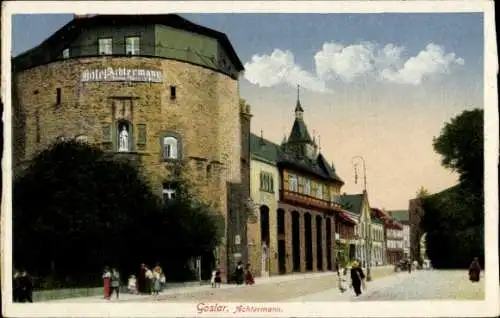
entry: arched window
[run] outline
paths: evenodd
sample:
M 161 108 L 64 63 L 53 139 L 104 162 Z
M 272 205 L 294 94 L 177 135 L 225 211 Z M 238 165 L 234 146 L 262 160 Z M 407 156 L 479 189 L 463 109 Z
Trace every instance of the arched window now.
M 172 136 L 168 136 L 163 138 L 163 155 L 164 159 L 177 159 L 178 157 L 178 139 Z

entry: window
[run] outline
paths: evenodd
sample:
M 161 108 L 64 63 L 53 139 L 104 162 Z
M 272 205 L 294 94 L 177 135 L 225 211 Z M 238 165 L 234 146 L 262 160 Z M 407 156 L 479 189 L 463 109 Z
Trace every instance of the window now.
M 299 191 L 298 190 L 298 180 L 296 175 L 290 174 L 289 177 L 289 190 L 295 192 Z
M 323 199 L 323 186 L 322 184 L 318 184 L 316 190 L 316 197 L 320 199 Z
M 170 86 L 170 98 L 171 100 L 175 100 L 176 98 L 176 86 Z
M 103 38 L 98 40 L 98 45 L 99 55 L 111 55 L 112 53 L 112 38 Z
M 129 55 L 139 55 L 140 53 L 140 37 L 126 37 L 126 54 Z
M 88 141 L 88 137 L 85 135 L 78 135 L 75 137 L 75 141 L 85 143 Z
M 66 59 L 70 57 L 70 55 L 69 48 L 67 48 L 63 50 L 62 55 L 63 59 Z
M 274 191 L 273 176 L 270 174 L 265 172 L 261 172 L 260 175 L 260 190 L 263 191 L 273 193 Z
M 304 194 L 309 195 L 311 195 L 311 181 L 309 179 L 305 179 L 304 182 Z
M 141 145 L 145 145 L 147 141 L 147 134 L 146 125 L 144 124 L 137 124 L 137 144 Z
M 56 91 L 56 105 L 60 105 L 61 104 L 61 100 L 62 96 L 60 95 L 62 95 L 61 88 L 57 88 Z
M 110 143 L 112 142 L 111 129 L 111 125 L 107 124 L 104 124 L 102 128 L 102 139 L 104 143 Z
M 171 136 L 169 136 L 163 138 L 163 158 L 166 159 L 177 159 L 178 157 L 178 142 L 176 138 Z

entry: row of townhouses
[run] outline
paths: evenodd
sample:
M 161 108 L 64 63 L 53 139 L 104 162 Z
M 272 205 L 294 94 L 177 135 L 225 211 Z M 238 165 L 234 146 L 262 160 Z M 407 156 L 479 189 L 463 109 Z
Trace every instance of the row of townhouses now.
M 344 183 L 308 132 L 300 99 L 295 106 L 295 120 L 289 136 L 279 144 L 251 133 L 251 107 L 240 101 L 238 80 L 244 68 L 227 35 L 191 22 L 175 14 L 154 15 L 111 15 L 77 16 L 37 46 L 12 59 L 13 166 L 16 172 L 22 170 L 37 153 L 57 140 L 74 138 L 99 147 L 111 155 L 137 164 L 155 192 L 166 200 L 174 199 L 178 180 L 190 180 L 197 194 L 225 217 L 225 231 L 213 260 L 225 274 L 231 272 L 237 261 L 249 262 L 257 273 L 264 275 L 311 271 L 333 270 L 338 262 L 356 259 L 376 265 L 392 263 L 403 257 L 406 248 L 402 223 L 386 212 L 370 208 L 367 191 L 360 194 L 342 194 Z

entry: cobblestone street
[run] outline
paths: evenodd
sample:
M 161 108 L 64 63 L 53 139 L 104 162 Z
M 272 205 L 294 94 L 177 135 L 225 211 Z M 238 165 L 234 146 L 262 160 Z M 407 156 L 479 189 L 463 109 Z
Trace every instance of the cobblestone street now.
M 386 278 L 368 283 L 367 289 L 361 297 L 357 298 L 352 296 L 352 291 L 347 292 L 348 296 L 340 297 L 338 289 L 334 288 L 317 293 L 289 300 L 292 301 L 389 301 L 400 300 L 404 301 L 421 300 L 484 300 L 484 273 L 482 273 L 482 280 L 478 283 L 471 283 L 468 279 L 467 270 L 454 270 L 448 271 L 432 270 L 430 271 L 415 271 L 410 274 L 406 272 L 399 273 Z

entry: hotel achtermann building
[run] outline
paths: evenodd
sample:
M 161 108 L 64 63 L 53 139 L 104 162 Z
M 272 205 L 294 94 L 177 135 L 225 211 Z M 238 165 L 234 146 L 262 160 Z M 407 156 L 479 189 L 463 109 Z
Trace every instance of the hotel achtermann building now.
M 112 155 L 140 162 L 154 190 L 168 199 L 175 197 L 175 182 L 180 174 L 192 181 L 196 194 L 203 198 L 226 217 L 226 233 L 222 244 L 216 253 L 222 271 L 227 272 L 237 259 L 247 260 L 247 242 L 245 213 L 250 195 L 249 184 L 249 148 L 250 120 L 249 107 L 239 104 L 238 78 L 243 66 L 226 35 L 191 22 L 176 14 L 139 16 L 119 15 L 77 16 L 36 47 L 14 58 L 12 83 L 14 139 L 13 147 L 15 168 L 20 168 L 38 152 L 58 139 L 75 138 L 98 146 Z

